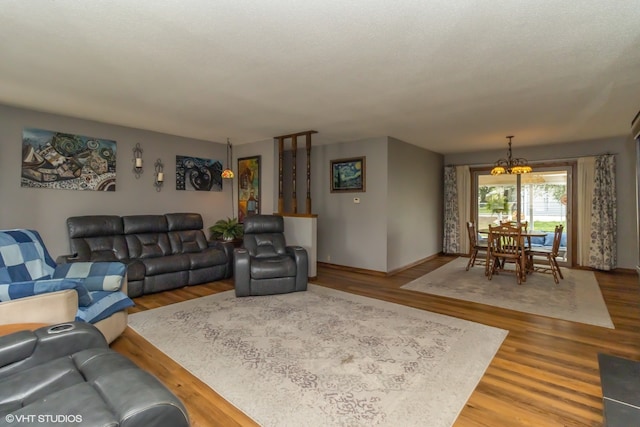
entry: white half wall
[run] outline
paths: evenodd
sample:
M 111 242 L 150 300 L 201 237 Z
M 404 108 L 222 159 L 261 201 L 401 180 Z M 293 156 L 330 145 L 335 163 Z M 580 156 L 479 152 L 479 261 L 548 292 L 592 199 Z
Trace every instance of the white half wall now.
M 301 246 L 307 251 L 308 259 L 308 277 L 317 277 L 317 217 L 304 217 L 283 215 L 285 230 L 285 238 L 288 246 Z

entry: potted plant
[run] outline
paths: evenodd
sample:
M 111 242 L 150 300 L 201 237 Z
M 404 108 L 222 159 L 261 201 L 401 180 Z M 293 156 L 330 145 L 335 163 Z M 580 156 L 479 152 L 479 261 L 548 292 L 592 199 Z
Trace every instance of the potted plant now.
M 243 236 L 243 225 L 239 223 L 237 218 L 219 219 L 213 226 L 209 227 L 209 230 L 211 233 L 212 238 L 221 240 L 226 241 L 231 241 L 239 239 Z

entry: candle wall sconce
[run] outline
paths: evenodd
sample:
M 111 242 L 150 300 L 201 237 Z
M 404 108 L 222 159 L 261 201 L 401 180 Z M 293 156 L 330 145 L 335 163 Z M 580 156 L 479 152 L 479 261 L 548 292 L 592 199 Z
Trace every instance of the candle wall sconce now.
M 136 177 L 136 179 L 140 178 L 140 174 L 141 176 L 143 171 L 142 168 L 142 147 L 140 147 L 140 143 L 138 142 L 134 148 L 133 146 L 133 173 Z
M 155 166 L 155 177 L 154 186 L 156 189 L 156 191 L 160 192 L 164 183 L 164 175 L 163 170 L 164 166 L 160 159 L 157 159 L 154 166 Z

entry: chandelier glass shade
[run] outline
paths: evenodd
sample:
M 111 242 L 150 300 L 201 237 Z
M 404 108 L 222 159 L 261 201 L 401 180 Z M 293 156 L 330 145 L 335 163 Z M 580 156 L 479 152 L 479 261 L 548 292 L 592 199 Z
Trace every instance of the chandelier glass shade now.
M 532 172 L 532 168 L 528 164 L 527 160 L 522 158 L 512 158 L 512 140 L 513 136 L 506 136 L 509 140 L 508 144 L 509 146 L 508 151 L 508 155 L 506 159 L 503 158 L 496 161 L 494 166 L 491 171 L 491 175 L 512 174 L 524 174 Z
M 222 171 L 221 176 L 224 179 L 233 179 L 234 177 L 234 173 L 231 169 L 232 152 L 232 148 L 228 137 L 227 140 L 227 168 Z

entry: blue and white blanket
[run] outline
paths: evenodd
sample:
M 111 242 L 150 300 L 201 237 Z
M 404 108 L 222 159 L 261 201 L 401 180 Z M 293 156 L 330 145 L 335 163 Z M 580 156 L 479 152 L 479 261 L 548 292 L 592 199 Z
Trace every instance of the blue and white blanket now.
M 76 319 L 93 323 L 103 319 L 118 311 L 134 305 L 133 301 L 120 291 L 127 266 L 118 262 L 74 263 L 57 265 L 48 252 L 40 236 L 35 230 L 0 230 L 0 302 L 67 289 L 74 289 L 78 292 L 79 308 Z

